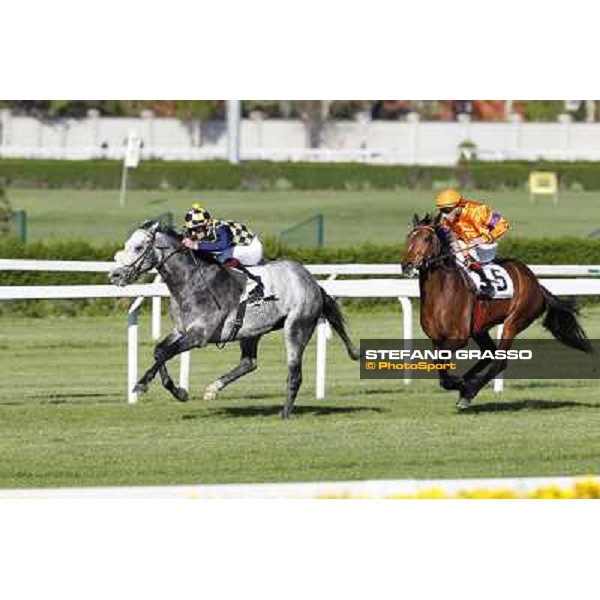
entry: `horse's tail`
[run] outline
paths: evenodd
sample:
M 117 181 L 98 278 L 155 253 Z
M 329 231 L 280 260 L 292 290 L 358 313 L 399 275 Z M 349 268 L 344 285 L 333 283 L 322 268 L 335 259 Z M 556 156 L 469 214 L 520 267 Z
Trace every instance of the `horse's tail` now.
M 360 357 L 360 352 L 356 347 L 350 338 L 346 330 L 345 319 L 335 299 L 328 295 L 323 288 L 320 288 L 323 301 L 323 308 L 322 313 L 334 330 L 345 344 L 349 357 L 353 360 L 358 360 Z
M 555 338 L 564 344 L 572 348 L 588 353 L 593 351 L 591 344 L 585 332 L 577 320 L 578 310 L 574 300 L 566 300 L 560 299 L 554 295 L 542 285 L 542 290 L 545 300 L 547 313 L 542 323 L 544 327 L 550 331 Z

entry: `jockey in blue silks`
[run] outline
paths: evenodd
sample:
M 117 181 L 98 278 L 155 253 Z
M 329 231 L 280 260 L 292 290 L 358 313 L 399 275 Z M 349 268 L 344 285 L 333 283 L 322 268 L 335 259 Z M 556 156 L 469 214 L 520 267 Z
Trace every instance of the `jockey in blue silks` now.
M 253 300 L 262 298 L 264 290 L 261 279 L 247 270 L 245 267 L 258 265 L 263 260 L 263 246 L 258 236 L 242 223 L 226 220 L 214 219 L 206 208 L 194 203 L 191 208 L 186 212 L 184 226 L 187 233 L 181 243 L 188 249 L 212 253 L 218 261 L 231 268 L 235 268 L 241 271 L 249 278 L 256 282 L 257 286 L 253 291 Z

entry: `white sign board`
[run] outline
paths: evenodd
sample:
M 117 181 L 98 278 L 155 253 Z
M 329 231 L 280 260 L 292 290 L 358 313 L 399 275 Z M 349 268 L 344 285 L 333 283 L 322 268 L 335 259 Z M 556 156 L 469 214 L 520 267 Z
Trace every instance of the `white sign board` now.
M 573 112 L 578 110 L 581 104 L 581 100 L 565 100 L 565 109 L 569 112 Z
M 126 143 L 125 160 L 124 158 L 125 167 L 130 168 L 135 168 L 138 166 L 140 159 L 140 153 L 142 141 L 135 132 L 129 132 Z

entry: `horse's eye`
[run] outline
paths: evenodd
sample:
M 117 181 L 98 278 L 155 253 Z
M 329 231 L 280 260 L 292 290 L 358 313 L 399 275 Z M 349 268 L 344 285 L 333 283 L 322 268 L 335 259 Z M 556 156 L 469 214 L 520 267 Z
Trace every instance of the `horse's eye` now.
M 138 246 L 135 246 L 134 250 L 136 253 L 140 253 L 143 249 L 143 246 L 141 245 L 136 245 Z

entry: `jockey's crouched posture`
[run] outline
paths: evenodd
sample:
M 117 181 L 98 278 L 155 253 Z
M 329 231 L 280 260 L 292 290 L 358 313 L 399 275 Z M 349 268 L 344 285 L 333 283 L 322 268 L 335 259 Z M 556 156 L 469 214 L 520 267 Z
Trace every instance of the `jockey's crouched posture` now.
M 261 278 L 251 273 L 244 267 L 257 265 L 263 260 L 263 247 L 259 237 L 244 224 L 226 220 L 213 219 L 208 210 L 195 203 L 185 215 L 185 224 L 186 235 L 181 243 L 188 249 L 204 251 L 213 254 L 218 261 L 228 267 L 238 269 L 257 284 L 250 294 L 249 300 L 256 302 L 264 297 L 264 289 Z
M 494 288 L 481 266 L 494 260 L 497 252 L 497 245 L 496 241 L 508 231 L 510 224 L 496 211 L 481 202 L 467 199 L 462 196 L 460 192 L 454 189 L 448 189 L 440 193 L 436 199 L 436 207 L 440 210 L 442 217 L 440 231 L 449 241 L 457 260 L 462 266 L 475 272 L 481 277 L 482 284 L 481 295 L 486 298 L 491 298 L 494 293 Z

